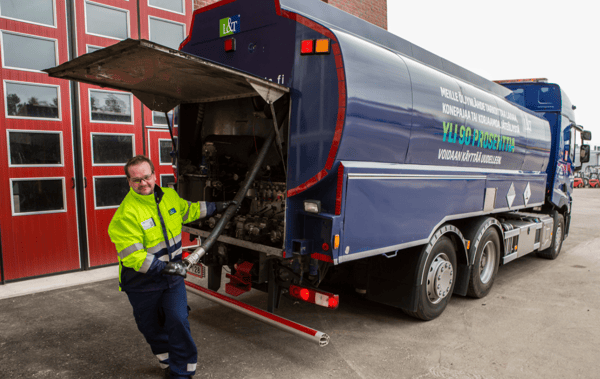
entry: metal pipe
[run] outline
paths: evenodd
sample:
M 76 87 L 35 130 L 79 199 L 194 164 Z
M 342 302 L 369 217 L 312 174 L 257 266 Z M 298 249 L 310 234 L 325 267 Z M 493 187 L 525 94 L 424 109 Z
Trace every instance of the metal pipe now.
M 204 298 L 244 314 L 264 323 L 303 338 L 312 342 L 317 342 L 322 347 L 326 346 L 331 338 L 326 334 L 281 317 L 244 303 L 197 285 L 191 282 L 185 281 L 187 290 Z
M 169 121 L 168 112 L 164 112 L 165 117 L 167 121 L 168 128 L 170 133 L 172 144 L 174 150 L 177 150 L 176 142 L 175 141 L 173 131 L 173 124 Z M 173 121 L 174 123 L 175 112 L 173 115 Z
M 266 157 L 268 151 L 274 139 L 275 133 L 273 130 L 267 138 L 262 146 L 255 163 L 246 179 L 242 184 L 239 191 L 234 198 L 234 202 L 227 209 L 209 236 L 204 241 L 202 245 L 188 256 L 184 261 L 188 268 L 197 263 L 200 259 L 212 246 L 215 243 L 229 221 L 235 213 L 237 208 L 241 203 L 259 171 L 260 168 Z

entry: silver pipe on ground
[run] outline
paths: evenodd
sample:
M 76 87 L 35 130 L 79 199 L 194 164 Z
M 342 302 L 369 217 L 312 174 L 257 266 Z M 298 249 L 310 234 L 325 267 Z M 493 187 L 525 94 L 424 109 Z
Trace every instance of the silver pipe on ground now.
M 206 299 L 217 303 L 244 314 L 257 320 L 279 329 L 303 338 L 312 342 L 317 342 L 321 348 L 329 343 L 330 337 L 324 333 L 307 327 L 276 315 L 244 303 L 205 288 L 190 282 L 186 281 L 187 290 Z
M 234 198 L 234 203 L 229 206 L 209 236 L 204 241 L 201 246 L 184 259 L 184 264 L 186 264 L 188 269 L 194 264 L 196 264 L 200 259 L 212 246 L 217 240 L 219 236 L 222 232 L 225 226 L 235 213 L 238 207 L 241 203 L 259 171 L 261 166 L 274 139 L 275 133 L 273 130 L 264 142 L 258 155 L 255 163 L 246 179 L 241 186 L 240 189 Z

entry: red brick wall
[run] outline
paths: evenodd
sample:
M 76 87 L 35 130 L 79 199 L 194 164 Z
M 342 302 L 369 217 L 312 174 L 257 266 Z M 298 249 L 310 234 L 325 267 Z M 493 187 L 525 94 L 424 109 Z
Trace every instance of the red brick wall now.
M 387 30 L 387 0 L 330 0 L 326 1 L 323 1 L 344 11 L 380 27 Z
M 382 28 L 387 30 L 387 0 L 322 0 L 322 1 L 374 24 Z M 194 0 L 194 9 L 199 8 L 216 2 L 219 0 Z

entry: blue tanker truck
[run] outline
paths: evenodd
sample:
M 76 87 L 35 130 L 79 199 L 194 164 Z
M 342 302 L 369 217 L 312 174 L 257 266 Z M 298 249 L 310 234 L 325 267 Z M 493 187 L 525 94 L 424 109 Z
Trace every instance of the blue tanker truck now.
M 556 259 L 570 226 L 574 170 L 589 156 L 590 133 L 575 124 L 574 107 L 559 86 L 543 80 L 492 82 L 381 29 L 317 0 L 225 0 L 195 11 L 189 35 L 177 51 L 145 40 L 126 40 L 48 70 L 49 75 L 132 92 L 151 110 L 167 113 L 176 107 L 177 192 L 188 201 L 235 201 L 224 213 L 187 226 L 183 230 L 201 241 L 185 260 L 192 274 L 206 275 L 207 290 L 188 279 L 189 290 L 259 315 L 264 320 L 285 325 L 326 343 L 326 336 L 273 315 L 282 294 L 335 309 L 339 296 L 321 289 L 327 283 L 348 283 L 370 300 L 394 306 L 415 317 L 428 321 L 442 314 L 453 294 L 482 298 L 490 292 L 499 266 L 533 252 L 544 258 Z M 267 311 L 252 309 L 219 292 L 224 267 L 228 267 L 226 292 L 235 296 L 254 288 L 268 293 Z M 582 141 L 581 162 L 575 162 L 574 148 L 578 132 Z

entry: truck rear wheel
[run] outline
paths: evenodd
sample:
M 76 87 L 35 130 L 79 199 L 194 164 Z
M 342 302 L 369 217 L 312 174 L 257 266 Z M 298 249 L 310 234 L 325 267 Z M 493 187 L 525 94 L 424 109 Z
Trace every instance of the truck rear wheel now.
M 536 255 L 539 257 L 552 260 L 556 259 L 560 253 L 562 247 L 562 243 L 564 238 L 564 220 L 563 216 L 559 213 L 555 211 L 554 214 L 554 225 L 552 237 L 552 243 L 550 247 L 545 250 L 536 252 Z
M 448 237 L 442 236 L 436 242 L 431 250 L 424 266 L 423 279 L 423 283 L 420 287 L 419 301 L 416 312 L 411 312 L 405 311 L 408 315 L 427 321 L 437 318 L 445 309 L 451 297 L 456 279 L 457 273 L 457 266 L 456 249 L 453 243 Z
M 480 241 L 475 254 L 467 294 L 472 297 L 477 298 L 483 298 L 488 294 L 492 287 L 498 269 L 501 249 L 498 233 L 494 227 L 488 227 Z

